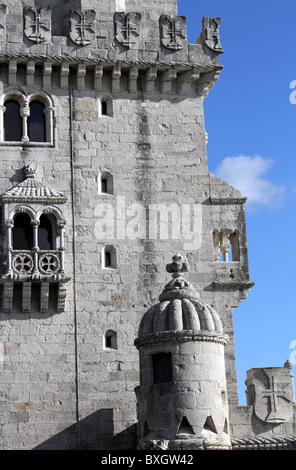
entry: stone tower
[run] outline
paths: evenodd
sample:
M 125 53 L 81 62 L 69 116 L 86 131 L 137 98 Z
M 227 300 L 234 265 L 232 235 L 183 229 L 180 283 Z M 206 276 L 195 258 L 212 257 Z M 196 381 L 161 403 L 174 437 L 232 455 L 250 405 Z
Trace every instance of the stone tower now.
M 183 272 L 188 270 L 180 255 L 175 255 L 171 264 L 167 265 L 167 271 L 172 272 L 173 279 L 165 287 L 159 298 L 160 303 L 150 308 L 142 319 L 139 330 L 139 335 L 135 342 L 140 352 L 140 385 L 137 390 L 139 413 L 140 448 L 148 449 L 152 441 L 160 441 L 162 446 L 172 449 L 227 449 L 231 447 L 229 432 L 229 419 L 225 367 L 224 348 L 229 339 L 223 332 L 223 328 L 220 318 L 214 309 L 200 301 L 198 293 L 183 277 Z
M 248 438 L 266 431 L 264 425 L 254 430 L 249 420 L 258 395 L 251 393 L 247 412 L 238 407 L 232 312 L 247 295 L 253 284 L 249 278 L 244 205 L 245 201 L 240 192 L 208 172 L 203 102 L 222 70 L 218 57 L 223 52 L 219 37 L 220 18 L 203 18 L 196 44 L 187 44 L 186 17 L 178 16 L 176 0 L 69 0 L 29 0 L 25 1 L 4 0 L 0 6 L 0 202 L 1 206 L 0 323 L 0 449 L 134 449 L 137 445 L 137 408 L 134 389 L 139 383 L 138 351 L 134 345 L 143 312 L 156 303 L 164 281 L 164 266 L 174 253 L 180 253 L 190 264 L 188 279 L 200 294 L 200 301 L 219 317 L 228 342 L 223 344 L 230 436 L 240 438 L 248 446 Z M 270 434 L 293 435 L 293 402 L 290 396 L 283 424 L 267 424 Z M 187 418 L 180 428 L 201 429 Z M 248 380 L 252 391 L 256 386 L 252 374 Z M 215 429 L 209 420 L 205 428 Z

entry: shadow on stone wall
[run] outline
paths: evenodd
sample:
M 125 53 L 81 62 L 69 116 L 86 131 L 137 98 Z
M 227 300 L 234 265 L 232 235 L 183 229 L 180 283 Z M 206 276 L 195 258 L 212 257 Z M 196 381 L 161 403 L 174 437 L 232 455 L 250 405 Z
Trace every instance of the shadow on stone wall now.
M 113 409 L 101 409 L 97 411 L 36 446 L 33 450 L 121 450 L 132 450 L 136 448 L 136 441 L 137 437 L 136 428 L 136 423 L 114 436 Z

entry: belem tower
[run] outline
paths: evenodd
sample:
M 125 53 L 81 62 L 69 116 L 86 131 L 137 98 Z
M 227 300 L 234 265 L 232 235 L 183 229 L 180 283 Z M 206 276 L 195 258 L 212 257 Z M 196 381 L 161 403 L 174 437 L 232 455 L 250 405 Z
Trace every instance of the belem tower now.
M 187 44 L 186 17 L 178 15 L 176 0 L 3 0 L 0 6 L 0 160 L 1 251 L 0 378 L 0 450 L 59 449 L 66 450 L 117 449 L 295 449 L 296 433 L 292 364 L 248 370 L 246 376 L 247 406 L 239 406 L 238 400 L 232 311 L 246 298 L 253 284 L 249 278 L 244 202 L 244 195 L 208 171 L 203 102 L 223 70 L 218 60 L 223 52 L 219 34 L 220 18 L 201 17 L 194 44 Z

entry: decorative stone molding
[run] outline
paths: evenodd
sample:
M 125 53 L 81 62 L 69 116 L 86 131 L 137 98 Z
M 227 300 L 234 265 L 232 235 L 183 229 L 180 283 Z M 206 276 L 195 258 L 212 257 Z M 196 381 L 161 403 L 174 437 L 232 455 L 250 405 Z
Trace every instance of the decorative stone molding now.
M 216 205 L 220 205 L 243 204 L 247 201 L 247 197 L 239 198 L 227 197 L 229 198 L 220 198 L 210 197 L 210 200 L 211 204 Z
M 42 43 L 45 44 L 51 44 L 51 7 L 42 7 L 37 9 L 37 8 L 26 6 L 24 8 L 24 33 L 27 39 L 38 44 Z
M 78 45 L 82 46 L 86 46 L 92 44 L 95 38 L 95 22 L 96 14 L 94 10 L 81 10 L 78 9 L 70 11 L 69 15 L 70 29 L 70 37 L 73 42 Z
M 162 344 L 169 343 L 174 344 L 178 344 L 186 342 L 208 342 L 217 343 L 221 344 L 225 346 L 229 343 L 229 338 L 227 334 L 202 330 L 198 332 L 191 330 L 184 330 L 182 331 L 162 331 L 143 336 L 136 339 L 134 344 L 137 348 L 144 347 L 149 347 L 152 345 L 162 343 Z
M 256 437 L 238 438 L 232 439 L 232 447 L 234 450 L 239 449 L 243 450 L 244 449 L 260 450 L 261 449 L 269 450 L 288 449 L 296 449 L 296 441 L 295 437 L 291 436 L 276 436 L 274 437 Z
M 141 13 L 133 13 L 115 12 L 114 17 L 115 37 L 119 44 L 129 49 L 135 48 L 139 45 L 140 35 L 140 31 Z
M 182 49 L 186 45 L 187 41 L 186 18 L 187 17 L 181 16 L 174 17 L 166 15 L 161 15 L 159 20 L 160 26 L 160 32 L 161 44 L 167 49 L 174 51 L 178 51 Z

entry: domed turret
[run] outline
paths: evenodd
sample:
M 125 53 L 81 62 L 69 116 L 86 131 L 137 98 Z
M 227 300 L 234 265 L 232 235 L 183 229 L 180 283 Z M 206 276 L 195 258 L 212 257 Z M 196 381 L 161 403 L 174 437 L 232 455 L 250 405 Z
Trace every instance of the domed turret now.
M 173 256 L 173 262 L 166 266 L 166 270 L 172 274 L 172 279 L 165 287 L 159 298 L 160 302 L 149 309 L 142 318 L 135 344 L 140 353 L 140 385 L 137 390 L 140 448 L 146 448 L 156 441 L 162 441 L 169 449 L 230 448 L 230 440 L 228 436 L 228 407 L 227 403 L 224 355 L 224 347 L 228 342 L 228 336 L 223 333 L 223 327 L 218 313 L 210 306 L 199 300 L 199 294 L 183 276 L 189 270 L 181 255 Z

